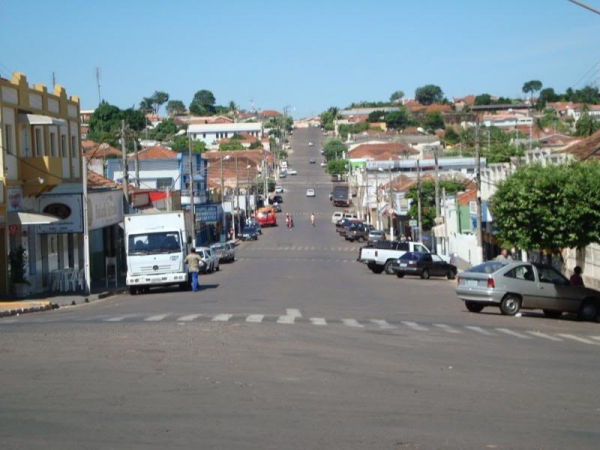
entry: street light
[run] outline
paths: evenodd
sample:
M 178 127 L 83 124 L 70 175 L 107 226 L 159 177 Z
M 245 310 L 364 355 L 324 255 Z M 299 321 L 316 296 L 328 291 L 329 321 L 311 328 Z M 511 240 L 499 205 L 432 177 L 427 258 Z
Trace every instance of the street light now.
M 222 216 L 222 220 L 221 241 L 223 236 L 226 232 L 226 220 L 224 208 L 224 189 L 223 166 L 223 161 L 225 160 L 229 160 L 231 156 L 227 155 L 225 157 L 221 157 L 220 160 L 221 183 L 221 198 Z

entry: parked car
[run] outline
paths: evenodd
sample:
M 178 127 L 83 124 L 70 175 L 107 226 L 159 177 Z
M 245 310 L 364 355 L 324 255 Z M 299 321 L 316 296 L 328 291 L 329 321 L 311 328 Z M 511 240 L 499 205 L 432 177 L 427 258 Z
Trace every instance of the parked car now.
M 338 211 L 337 211 L 333 213 L 331 221 L 334 225 L 335 224 L 342 219 L 347 218 L 353 218 L 357 219 L 357 215 L 354 213 Z
M 280 178 L 286 178 L 287 174 L 287 171 L 283 170 L 279 173 Z
M 373 225 L 362 223 L 351 223 L 347 228 L 344 235 L 345 239 L 352 242 L 356 241 L 360 242 L 365 241 L 368 239 L 369 232 L 373 229 Z
M 289 170 L 287 171 L 289 175 L 297 175 L 297 170 L 295 169 L 289 168 L 291 169 L 287 169 Z
M 308 145 L 309 146 L 314 146 L 314 143 L 313 142 L 309 142 Z
M 203 273 L 211 273 L 215 271 L 220 271 L 219 261 L 213 252 L 209 247 L 197 247 L 196 252 L 200 257 L 204 261 L 205 265 L 203 269 Z
M 381 241 L 386 240 L 386 236 L 385 231 L 372 229 L 373 230 L 370 230 L 367 238 L 367 242 L 372 245 L 379 241 Z
M 232 243 L 215 243 L 210 246 L 211 249 L 220 263 L 233 261 L 235 258 L 235 252 L 234 247 Z
M 255 227 L 251 226 L 246 226 L 243 230 L 240 236 L 240 239 L 244 241 L 251 240 L 258 240 L 258 233 Z
M 314 164 L 316 163 L 316 159 L 314 158 L 310 158 L 309 161 L 310 164 Z
M 273 205 L 273 209 L 274 209 L 276 213 L 278 213 L 282 212 L 282 209 L 280 204 L 278 203 L 274 203 Z
M 407 275 L 415 275 L 419 276 L 423 279 L 428 279 L 432 276 L 443 276 L 449 279 L 455 279 L 457 274 L 457 267 L 444 261 L 438 254 L 415 252 L 407 252 L 391 264 L 391 268 L 392 272 L 396 273 L 397 277 L 401 278 Z
M 308 197 L 315 197 L 315 193 L 314 189 L 309 188 L 308 190 L 307 188 L 306 195 Z
M 283 186 L 279 185 L 278 184 L 275 188 L 275 193 L 283 193 L 284 191 L 284 190 Z
M 320 164 L 321 167 L 325 167 L 327 166 L 327 162 L 326 161 L 322 161 Z
M 520 261 L 509 262 L 489 261 L 471 268 L 459 275 L 457 284 L 456 293 L 459 299 L 463 300 L 467 309 L 472 312 L 479 312 L 489 306 L 499 307 L 502 314 L 513 316 L 521 310 L 541 309 L 546 317 L 558 318 L 565 312 L 576 313 L 580 320 L 597 320 L 600 310 L 600 291 L 582 286 L 575 286 L 557 270 L 550 266 Z
M 350 217 L 339 220 L 336 224 L 336 233 L 337 231 L 340 235 L 341 234 L 343 229 L 353 223 L 361 223 L 361 220 L 357 218 Z

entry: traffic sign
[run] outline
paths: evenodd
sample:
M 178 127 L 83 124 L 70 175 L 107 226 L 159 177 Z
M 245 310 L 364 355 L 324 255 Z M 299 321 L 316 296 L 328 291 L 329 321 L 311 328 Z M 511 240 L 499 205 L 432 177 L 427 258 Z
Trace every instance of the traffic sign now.
M 418 225 L 418 221 L 413 219 L 409 220 L 409 226 L 414 227 L 416 227 Z
M 14 224 L 10 224 L 8 228 L 9 234 L 12 235 L 16 235 L 18 232 L 18 225 Z

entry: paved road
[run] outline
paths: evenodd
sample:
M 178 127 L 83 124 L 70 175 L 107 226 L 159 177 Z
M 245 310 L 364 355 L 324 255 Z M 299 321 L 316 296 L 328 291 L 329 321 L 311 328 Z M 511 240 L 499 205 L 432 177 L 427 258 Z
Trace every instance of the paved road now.
M 479 314 L 468 313 L 454 295 L 455 282 L 443 279 L 424 280 L 373 274 L 355 260 L 360 244 L 348 243 L 337 236 L 330 221 L 333 210 L 327 197 L 332 187 L 319 164 L 319 129 L 296 130 L 289 164 L 298 170 L 298 176 L 286 178 L 283 209 L 294 214 L 295 229 L 267 228 L 258 241 L 240 244 L 235 263 L 223 265 L 220 272 L 201 277 L 202 291 L 196 294 L 170 289 L 137 296 L 124 295 L 76 307 L 1 319 L 0 439 L 3 448 L 54 449 L 109 448 L 306 449 L 532 449 L 597 448 L 600 405 L 597 383 L 600 325 L 573 320 L 549 320 L 534 312 L 519 318 L 502 317 L 496 309 Z M 307 187 L 316 189 L 316 198 L 305 197 Z M 317 215 L 317 227 L 310 226 L 310 211 Z

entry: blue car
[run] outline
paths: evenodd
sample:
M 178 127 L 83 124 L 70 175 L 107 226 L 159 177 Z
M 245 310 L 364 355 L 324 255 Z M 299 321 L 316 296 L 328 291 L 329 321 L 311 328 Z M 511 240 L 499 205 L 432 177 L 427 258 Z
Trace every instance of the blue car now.
M 258 240 L 258 233 L 255 227 L 250 226 L 246 226 L 243 230 L 241 234 L 241 240 Z

